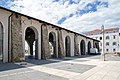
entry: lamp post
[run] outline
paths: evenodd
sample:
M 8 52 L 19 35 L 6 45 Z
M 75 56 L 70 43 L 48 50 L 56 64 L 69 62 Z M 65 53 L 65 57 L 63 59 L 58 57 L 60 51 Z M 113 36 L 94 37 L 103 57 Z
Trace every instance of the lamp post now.
M 105 61 L 105 44 L 104 46 L 105 42 L 105 34 L 104 29 L 104 25 L 101 26 L 102 32 L 102 37 L 103 35 L 102 44 L 103 42 L 102 46 L 102 50 L 101 57 L 102 61 Z

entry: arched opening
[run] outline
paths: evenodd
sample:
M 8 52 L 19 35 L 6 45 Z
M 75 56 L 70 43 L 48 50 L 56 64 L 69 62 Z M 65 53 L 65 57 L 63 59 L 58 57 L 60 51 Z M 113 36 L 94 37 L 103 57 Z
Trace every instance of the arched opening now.
M 65 48 L 66 56 L 69 57 L 71 56 L 70 49 L 71 45 L 70 47 L 70 37 L 68 35 L 65 39 Z
M 51 58 L 56 58 L 57 57 L 56 52 L 56 36 L 54 32 L 50 32 L 49 35 L 49 40 L 50 50 Z
M 0 25 L 0 61 L 3 61 L 3 27 L 1 22 Z
M 97 47 L 99 53 L 99 43 L 95 42 L 94 46 L 95 46 L 96 49 Z
M 89 40 L 88 45 L 87 49 L 88 47 L 88 54 L 90 54 L 91 42 Z
M 83 39 L 80 44 L 81 55 L 85 55 L 85 51 L 86 53 L 85 48 L 85 41 Z
M 26 40 L 25 45 L 25 58 L 30 59 L 38 59 L 38 34 L 36 29 L 32 27 L 28 27 L 25 32 L 25 42 Z

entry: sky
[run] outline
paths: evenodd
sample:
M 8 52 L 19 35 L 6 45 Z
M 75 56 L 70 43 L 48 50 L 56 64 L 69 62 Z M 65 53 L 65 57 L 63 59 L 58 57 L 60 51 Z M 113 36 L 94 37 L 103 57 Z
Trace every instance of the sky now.
M 25 14 L 29 16 L 31 16 L 44 21 L 54 24 L 59 26 L 73 31 L 78 33 L 82 33 L 88 31 L 96 29 L 101 29 L 101 27 L 103 24 L 105 28 L 118 27 L 120 27 L 120 0 L 0 0 L 0 6 L 10 9 L 14 11 L 21 12 L 19 13 Z

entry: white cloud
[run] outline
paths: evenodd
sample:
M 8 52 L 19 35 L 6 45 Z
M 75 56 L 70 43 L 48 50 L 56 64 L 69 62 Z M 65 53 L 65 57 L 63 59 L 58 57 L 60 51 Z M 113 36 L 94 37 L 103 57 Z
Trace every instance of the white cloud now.
M 76 29 L 77 32 L 81 32 L 85 31 L 99 28 L 100 29 L 102 24 L 104 24 L 106 28 L 111 27 L 120 27 L 120 5 L 119 0 L 110 0 L 109 3 L 109 8 L 103 8 L 105 7 L 99 8 L 97 8 L 99 9 L 95 12 L 88 13 L 78 17 L 79 16 L 73 17 L 65 21 L 63 25 L 62 23 L 62 26 L 67 26 L 67 28 Z M 70 22 L 71 21 L 73 22 Z
M 27 15 L 32 16 L 45 21 L 55 24 L 63 17 L 68 17 L 70 13 L 74 14 L 78 10 L 84 9 L 84 8 L 88 3 L 92 3 L 97 0 L 75 0 L 76 3 L 78 3 L 79 4 L 74 4 L 68 5 L 69 4 L 68 0 L 62 0 L 58 2 L 52 2 L 52 0 L 35 0 L 37 1 L 31 0 L 17 0 L 12 4 L 16 4 L 17 5 L 10 8 L 14 10 L 15 10 Z M 90 12 L 81 16 L 82 15 L 77 15 L 77 14 L 69 18 L 63 22 L 64 23 L 59 26 L 61 26 L 68 29 L 72 30 L 76 32 L 81 32 L 90 30 L 98 28 L 103 24 L 106 26 L 104 27 L 112 27 L 116 25 L 120 26 L 120 5 L 119 0 L 109 0 L 109 6 L 110 7 L 106 8 L 102 6 L 97 7 L 97 11 L 95 12 Z M 100 1 L 104 1 L 108 2 L 108 0 L 98 0 Z M 24 7 L 25 8 L 20 8 L 20 7 Z M 65 3 L 64 4 L 64 5 L 61 4 Z
M 10 8 L 13 10 L 18 11 L 24 14 L 26 14 L 40 19 L 46 21 L 56 24 L 55 23 L 64 16 L 68 16 L 70 13 L 74 13 L 75 12 L 78 5 L 73 4 L 69 6 L 66 5 L 68 5 L 68 1 L 67 3 L 66 1 L 64 5 L 62 5 L 57 2 L 54 2 L 53 4 L 52 0 L 36 0 L 38 1 L 31 0 L 27 1 L 29 0 L 18 0 L 20 1 L 16 1 L 12 4 L 16 4 L 17 5 Z M 21 6 L 21 5 L 25 8 L 21 8 L 18 6 Z

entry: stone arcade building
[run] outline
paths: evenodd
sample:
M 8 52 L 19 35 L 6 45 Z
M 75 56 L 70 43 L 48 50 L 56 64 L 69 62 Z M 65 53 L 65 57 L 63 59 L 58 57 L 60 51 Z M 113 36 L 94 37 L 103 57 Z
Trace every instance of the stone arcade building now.
M 25 40 L 28 44 L 30 49 L 30 55 L 33 55 L 33 43 L 35 43 L 35 53 L 34 58 L 37 59 L 41 59 L 56 58 L 63 58 L 69 56 L 78 56 L 87 54 L 90 52 L 90 48 L 94 47 L 99 48 L 98 41 L 99 43 L 99 41 L 85 36 L 74 32 L 60 27 L 46 22 L 40 20 L 29 16 L 12 11 L 2 7 L 0 7 L 0 61 L 5 62 L 11 62 L 22 61 L 26 59 L 25 56 Z M 53 47 L 53 55 L 51 55 L 50 48 L 50 44 L 48 43 L 51 43 Z

